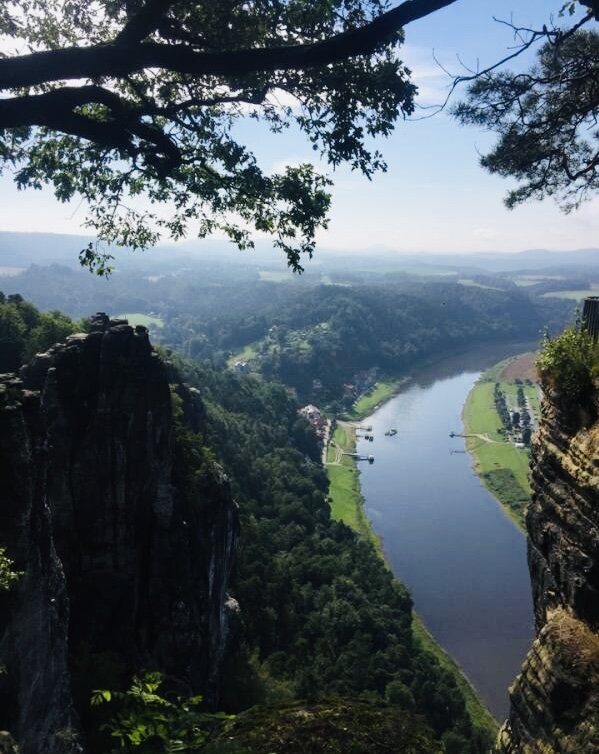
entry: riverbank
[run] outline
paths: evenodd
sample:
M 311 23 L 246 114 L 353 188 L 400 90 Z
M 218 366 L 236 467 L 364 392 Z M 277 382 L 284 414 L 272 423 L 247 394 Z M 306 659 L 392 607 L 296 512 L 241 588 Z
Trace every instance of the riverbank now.
M 409 379 L 408 377 L 402 377 L 400 378 L 388 378 L 377 382 L 374 388 L 369 392 L 361 396 L 356 402 L 351 411 L 346 414 L 348 418 L 355 421 L 363 419 L 374 411 L 381 405 L 389 400 L 396 395 L 401 388 Z
M 512 380 L 505 379 L 511 366 L 518 359 L 514 357 L 502 361 L 483 373 L 469 394 L 463 410 L 464 431 L 466 435 L 477 435 L 466 438 L 466 446 L 473 460 L 474 471 L 488 491 L 497 499 L 509 516 L 519 528 L 525 531 L 525 515 L 531 492 L 529 477 L 529 448 L 519 448 L 512 442 L 506 440 L 501 419 L 495 407 L 494 390 L 497 382 L 502 393 L 514 401 L 518 385 Z M 538 388 L 524 383 L 522 387 L 531 407 L 538 418 L 539 412 Z
M 355 427 L 352 423 L 339 421 L 327 448 L 327 463 L 326 468 L 329 481 L 329 501 L 332 518 L 343 522 L 367 540 L 371 542 L 382 559 L 384 559 L 383 549 L 380 541 L 371 526 L 364 509 L 364 502 L 361 492 L 359 478 L 359 471 L 355 459 L 344 453 L 354 453 L 356 449 L 356 440 Z
M 326 468 L 329 480 L 329 498 L 332 518 L 342 521 L 365 539 L 371 542 L 382 560 L 386 562 L 382 542 L 375 532 L 365 512 L 359 477 L 357 462 L 350 456 L 342 454 L 356 452 L 356 425 L 350 422 L 338 422 L 326 452 L 327 464 Z M 459 666 L 439 645 L 425 627 L 418 615 L 413 611 L 412 629 L 415 640 L 426 650 L 436 658 L 440 666 L 450 673 L 465 699 L 468 711 L 474 726 L 486 735 L 495 738 L 498 728 L 498 724 L 477 696 L 476 692 Z M 397 384 L 395 389 L 388 394 L 387 400 L 393 397 L 401 387 Z M 377 403 L 381 403 L 380 397 Z
M 472 685 L 459 665 L 449 654 L 445 652 L 426 628 L 418 614 L 413 609 L 412 614 L 412 630 L 416 641 L 427 651 L 434 656 L 442 668 L 451 674 L 464 698 L 473 725 L 479 730 L 493 739 L 497 736 L 499 725 L 489 711 L 481 701 Z

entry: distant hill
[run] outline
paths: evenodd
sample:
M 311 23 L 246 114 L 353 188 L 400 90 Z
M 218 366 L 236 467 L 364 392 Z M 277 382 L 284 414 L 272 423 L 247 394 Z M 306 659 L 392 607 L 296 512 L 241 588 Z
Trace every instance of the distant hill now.
M 407 253 L 378 247 L 348 252 L 318 247 L 313 261 L 305 260 L 306 271 L 310 272 L 342 268 L 359 274 L 364 271 L 444 271 L 462 274 L 474 274 L 515 272 L 528 273 L 542 271 L 557 274 L 599 269 L 599 248 L 554 251 L 534 249 L 514 253 L 496 252 L 465 253 L 461 254 Z M 286 270 L 286 260 L 282 252 L 275 250 L 267 240 L 259 240 L 254 251 L 241 252 L 228 241 L 190 239 L 176 244 L 162 244 L 144 253 L 134 253 L 121 249 L 111 250 L 120 269 L 150 269 L 168 266 L 179 266 L 194 259 L 198 261 Z M 0 231 L 0 266 L 27 267 L 32 264 L 45 265 L 57 263 L 78 267 L 78 252 L 94 240 L 93 236 Z
M 11 232 L 2 231 L 0 235 L 0 266 L 27 267 L 31 264 L 43 264 L 62 263 L 77 264 L 78 254 L 94 237 L 61 234 L 43 233 Z

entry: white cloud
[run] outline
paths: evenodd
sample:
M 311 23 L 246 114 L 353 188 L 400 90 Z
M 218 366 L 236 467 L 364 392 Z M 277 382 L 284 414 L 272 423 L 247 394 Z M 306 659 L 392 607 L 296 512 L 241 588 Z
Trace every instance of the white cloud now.
M 417 101 L 419 105 L 426 106 L 442 104 L 446 99 L 452 79 L 443 68 L 448 64 L 449 54 L 444 52 L 437 52 L 433 50 L 412 45 L 404 45 L 401 51 L 402 58 L 404 62 L 412 72 L 411 81 L 418 86 L 418 92 Z

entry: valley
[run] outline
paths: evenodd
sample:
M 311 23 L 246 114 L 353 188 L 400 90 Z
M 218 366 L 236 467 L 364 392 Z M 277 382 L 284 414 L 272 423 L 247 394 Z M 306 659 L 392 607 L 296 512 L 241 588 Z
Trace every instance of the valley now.
M 323 702 L 335 695 L 351 705 L 358 696 L 382 708 L 380 724 L 387 727 L 386 705 L 425 716 L 417 734 L 469 754 L 484 754 L 508 710 L 506 691 L 532 639 L 532 614 L 523 536 L 475 476 L 462 434 L 472 434 L 484 449 L 516 451 L 525 427 L 514 422 L 514 410 L 529 411 L 533 428 L 538 414 L 538 395 L 511 356 L 537 347 L 531 340 L 545 321 L 557 330 L 565 321 L 571 304 L 514 287 L 508 291 L 482 278 L 448 282 L 446 278 L 326 285 L 282 280 L 260 274 L 255 282 L 230 281 L 215 268 L 207 287 L 195 289 L 191 272 L 185 290 L 176 282 L 168 305 L 143 306 L 132 292 L 120 295 L 119 317 L 73 321 L 61 314 L 40 312 L 16 293 L 0 298 L 0 358 L 5 372 L 61 340 L 33 369 L 38 390 L 46 391 L 44 371 L 55 358 L 73 360 L 77 348 L 90 349 L 102 331 L 105 343 L 130 342 L 131 356 L 113 362 L 125 398 L 140 381 L 135 353 L 149 337 L 159 345 L 152 358 L 170 384 L 174 457 L 162 447 L 171 486 L 186 513 L 170 525 L 186 528 L 197 503 L 209 517 L 229 494 L 238 506 L 239 528 L 228 592 L 220 596 L 236 628 L 208 683 L 200 672 L 193 683 L 224 711 L 235 716 L 230 731 L 258 747 L 254 725 L 285 725 L 291 741 L 302 734 L 290 727 L 296 703 L 303 700 L 320 726 Z M 113 668 L 96 648 L 86 649 L 86 629 L 79 625 L 73 659 L 74 709 L 88 730 L 99 718 L 87 709 L 89 694 L 103 683 L 107 693 L 127 687 L 135 663 L 123 656 Z M 65 298 L 64 281 L 56 282 L 49 267 L 29 270 L 28 281 L 37 280 L 40 300 Z M 100 418 L 92 420 L 97 444 L 122 442 Z M 499 390 L 514 427 L 503 428 L 494 404 Z M 67 593 L 74 615 L 83 614 L 80 592 Z M 61 387 L 62 412 L 73 412 L 67 392 Z M 214 609 L 205 590 L 196 610 Z M 115 490 L 128 483 L 115 466 Z M 8 382 L 6 412 L 12 411 L 13 387 Z M 166 286 L 159 267 L 155 271 L 153 286 Z M 213 544 L 203 539 L 203 557 L 209 559 Z M 92 751 L 104 754 L 94 732 Z M 81 405 L 91 411 L 101 396 Z M 115 394 L 114 417 L 123 410 Z M 472 394 L 476 411 L 467 417 Z M 495 455 L 492 464 L 508 462 Z M 185 295 L 175 304 L 175 291 Z
M 221 0 L 0 0 L 0 754 L 599 754 L 599 120 L 599 0 L 558 1 L 360 0 L 225 2 Z

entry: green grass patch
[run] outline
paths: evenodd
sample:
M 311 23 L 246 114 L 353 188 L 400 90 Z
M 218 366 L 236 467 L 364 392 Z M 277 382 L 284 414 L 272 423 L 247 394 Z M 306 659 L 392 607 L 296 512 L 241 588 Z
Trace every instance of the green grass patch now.
M 516 276 L 512 278 L 513 282 L 517 285 L 523 287 L 532 286 L 544 281 L 555 280 L 560 280 L 564 278 L 562 276 L 540 275 L 524 275 L 522 276 Z
M 352 419 L 357 420 L 368 416 L 380 404 L 388 400 L 396 394 L 400 386 L 406 381 L 404 377 L 399 379 L 391 379 L 377 382 L 373 389 L 369 392 L 360 397 L 348 414 Z
M 546 293 L 541 296 L 544 298 L 554 298 L 567 299 L 579 301 L 586 297 L 594 295 L 597 291 L 593 290 L 587 289 L 585 290 L 574 290 L 554 291 Z
M 484 289 L 497 290 L 501 290 L 496 287 L 483 284 L 471 279 L 466 278 L 462 278 L 457 281 L 460 285 L 467 287 L 476 287 Z
M 259 343 L 253 343 L 247 345 L 240 351 L 236 352 L 227 359 L 227 365 L 231 367 L 238 361 L 249 361 L 256 357 L 258 349 Z
M 489 471 L 481 473 L 481 477 L 486 486 L 497 498 L 502 500 L 509 508 L 512 516 L 523 529 L 525 528 L 524 516 L 526 507 L 530 499 L 530 491 L 525 489 L 510 469 L 504 468 L 497 468 Z
M 127 319 L 131 326 L 135 326 L 140 325 L 149 328 L 153 327 L 162 328 L 164 324 L 164 320 L 160 318 L 141 313 L 123 313 L 115 316 L 116 319 Z
M 487 434 L 492 441 L 503 442 L 503 438 L 499 430 L 503 426 L 494 404 L 494 381 L 477 382 L 470 393 L 464 407 L 463 415 L 467 434 L 472 433 Z M 484 441 L 475 438 L 477 443 Z M 491 443 L 489 447 L 495 447 Z
M 364 534 L 358 510 L 361 504 L 359 483 L 356 469 L 343 464 L 330 466 L 328 472 L 330 485 L 331 509 L 332 517 L 336 520 L 342 521 L 360 534 Z
M 349 456 L 342 456 L 339 464 L 330 465 L 335 458 L 337 448 L 347 452 L 355 452 L 356 444 L 354 433 L 350 429 L 337 425 L 333 437 L 335 447 L 329 446 L 327 453 L 330 505 L 332 518 L 341 521 L 358 533 L 365 539 L 371 542 L 379 554 L 383 556 L 381 544 L 365 514 L 364 503 L 360 488 L 358 467 L 354 459 Z
M 291 282 L 293 278 L 293 274 L 287 271 L 283 271 L 261 270 L 259 273 L 260 280 L 270 282 L 282 283 L 285 282 Z
M 463 415 L 466 434 L 479 434 L 488 436 L 493 442 L 488 442 L 476 437 L 468 437 L 466 441 L 467 447 L 474 459 L 475 470 L 483 483 L 505 508 L 512 519 L 520 528 L 525 529 L 524 515 L 531 492 L 529 477 L 529 455 L 526 449 L 516 448 L 514 444 L 505 441 L 504 437 L 498 430 L 502 428 L 501 420 L 495 408 L 493 392 L 496 378 L 487 379 L 489 375 L 497 375 L 500 370 L 497 364 L 477 382 L 471 391 L 464 407 Z M 515 406 L 517 385 L 510 383 L 499 383 L 509 402 Z M 537 392 L 534 386 L 525 386 L 527 394 L 532 395 L 531 391 Z M 534 399 L 538 407 L 538 395 Z M 502 369 L 506 362 L 502 362 Z
M 530 402 L 532 408 L 536 417 L 540 417 L 540 413 L 541 409 L 540 405 L 541 403 L 539 386 L 535 385 L 524 385 L 523 387 L 525 395 Z

